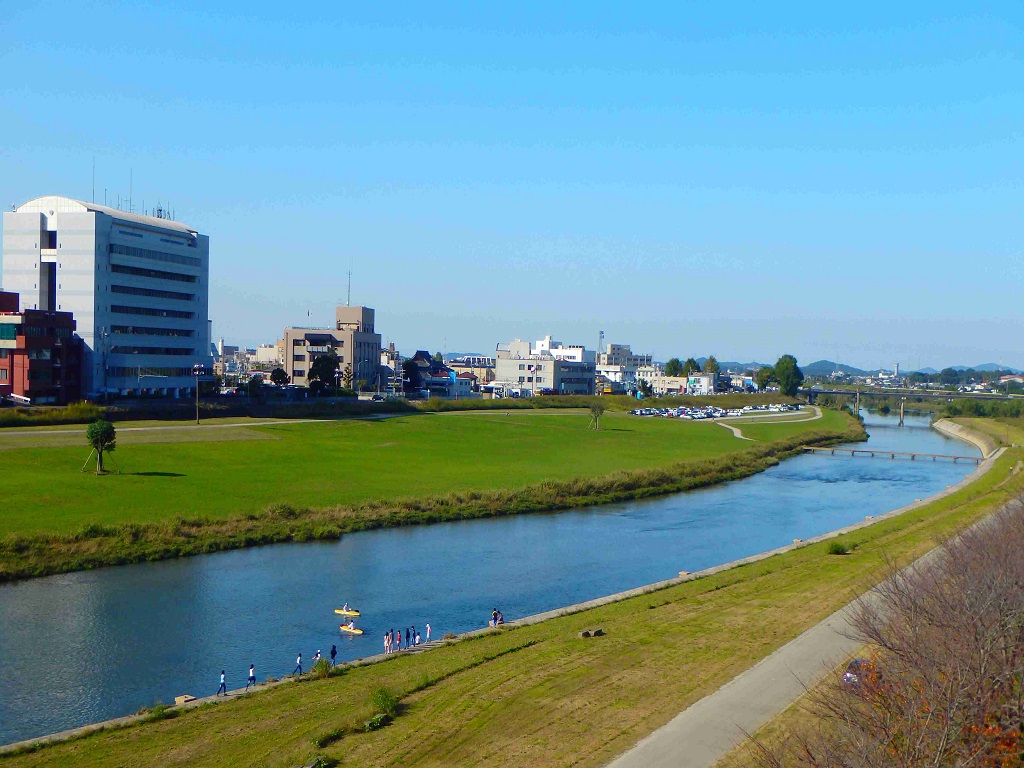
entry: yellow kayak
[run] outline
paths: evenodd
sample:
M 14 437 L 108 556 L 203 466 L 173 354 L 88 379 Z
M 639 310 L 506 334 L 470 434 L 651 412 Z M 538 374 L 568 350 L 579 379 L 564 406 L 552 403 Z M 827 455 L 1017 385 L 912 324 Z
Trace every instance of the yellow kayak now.
M 361 612 L 357 610 L 351 609 L 335 609 L 335 613 L 340 615 L 356 617 L 361 616 Z
M 342 624 L 339 628 L 343 632 L 349 633 L 355 635 L 359 635 L 363 634 L 363 630 L 358 628 L 352 627 Z

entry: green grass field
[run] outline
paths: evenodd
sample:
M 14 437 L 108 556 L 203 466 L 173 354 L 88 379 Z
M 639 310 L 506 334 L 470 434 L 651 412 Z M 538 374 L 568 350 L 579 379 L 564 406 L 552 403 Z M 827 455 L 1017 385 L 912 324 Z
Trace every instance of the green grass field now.
M 1013 471 L 1024 450 L 1011 449 L 986 476 L 949 497 L 850 534 L 858 545 L 854 555 L 830 556 L 825 542 L 650 594 L 528 627 L 510 629 L 415 656 L 400 655 L 380 664 L 353 669 L 337 677 L 286 685 L 228 703 L 189 711 L 176 718 L 105 733 L 0 760 L 0 767 L 153 765 L 210 768 L 239 765 L 289 767 L 305 764 L 318 755 L 352 766 L 599 766 L 833 611 L 878 578 L 885 560 L 905 562 L 932 548 L 936 542 L 1021 492 L 1024 474 Z M 393 724 L 373 733 L 360 733 L 360 725 L 372 714 L 371 691 L 383 684 L 401 697 L 399 715 Z M 581 627 L 603 627 L 607 636 L 581 641 L 576 634 Z M 313 738 L 341 729 L 343 736 L 320 750 Z
M 515 489 L 547 481 L 603 475 L 616 471 L 660 466 L 681 460 L 711 458 L 751 447 L 715 424 L 641 418 L 615 413 L 605 414 L 600 432 L 589 429 L 587 412 L 514 411 L 509 414 L 480 412 L 402 416 L 388 419 L 244 426 L 167 429 L 134 432 L 120 424 L 119 447 L 107 464 L 121 473 L 99 476 L 80 470 L 89 452 L 82 430 L 31 430 L 32 435 L 0 433 L 1 486 L 6 510 L 0 518 L 0 533 L 70 532 L 86 524 L 151 523 L 183 516 L 219 519 L 263 511 L 270 504 L 312 507 L 355 504 L 372 500 L 405 498 L 467 490 Z M 843 430 L 847 425 L 840 413 L 826 412 L 825 418 L 814 422 L 744 425 L 745 433 L 760 441 L 778 440 L 811 429 Z

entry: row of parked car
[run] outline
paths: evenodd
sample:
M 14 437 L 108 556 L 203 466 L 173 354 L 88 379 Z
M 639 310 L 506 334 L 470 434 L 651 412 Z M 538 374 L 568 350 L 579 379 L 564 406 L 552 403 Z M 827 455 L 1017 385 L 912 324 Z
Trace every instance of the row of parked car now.
M 736 409 L 724 409 L 713 405 L 701 406 L 682 406 L 674 408 L 641 408 L 630 411 L 632 415 L 638 416 L 676 418 L 692 420 L 712 419 L 725 417 L 746 416 L 758 412 L 772 412 L 779 413 L 800 410 L 800 405 L 780 404 L 771 404 L 769 405 L 751 405 Z

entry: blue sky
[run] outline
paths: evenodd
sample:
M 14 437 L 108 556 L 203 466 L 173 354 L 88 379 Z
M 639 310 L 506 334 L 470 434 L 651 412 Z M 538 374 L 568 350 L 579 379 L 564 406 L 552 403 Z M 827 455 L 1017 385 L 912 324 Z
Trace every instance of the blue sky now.
M 353 272 L 352 301 L 376 307 L 380 333 L 403 349 L 493 350 L 496 342 L 551 335 L 595 347 L 598 333 L 659 357 L 715 354 L 721 360 L 771 360 L 788 351 L 806 363 L 825 357 L 861 366 L 934 366 L 998 362 L 1024 368 L 1021 213 L 1024 208 L 1024 4 L 869 3 L 835 8 L 812 4 L 560 4 L 260 5 L 61 3 L 0 5 L 0 201 L 5 207 L 47 193 L 90 199 L 94 157 L 97 202 L 127 200 L 130 178 L 135 209 L 169 203 L 181 220 L 211 236 L 211 312 L 216 336 L 249 345 L 276 340 L 285 324 L 328 324 Z

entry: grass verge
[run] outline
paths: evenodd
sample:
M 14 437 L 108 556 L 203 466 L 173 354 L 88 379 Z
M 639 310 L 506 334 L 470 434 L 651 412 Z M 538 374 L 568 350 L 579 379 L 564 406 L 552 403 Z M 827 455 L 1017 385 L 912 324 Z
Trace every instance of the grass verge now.
M 518 488 L 500 487 L 509 481 L 508 462 L 499 457 L 489 478 L 493 487 L 474 487 L 413 497 L 390 498 L 386 490 L 349 504 L 302 506 L 286 502 L 269 504 L 260 512 L 215 517 L 202 515 L 176 516 L 152 522 L 91 522 L 69 531 L 13 531 L 0 540 L 0 581 L 206 553 L 272 543 L 337 539 L 346 533 L 377 528 L 569 509 L 684 491 L 747 476 L 763 470 L 798 452 L 803 445 L 863 439 L 861 424 L 834 413 L 832 426 L 818 427 L 822 422 L 809 422 L 815 429 L 792 422 L 758 426 L 767 442 L 743 443 L 709 425 L 658 423 L 620 416 L 641 441 L 657 435 L 666 443 L 664 456 L 711 452 L 710 458 L 670 461 L 656 467 L 607 472 L 597 476 L 544 479 Z M 540 471 L 545 460 L 567 465 L 567 457 L 594 447 L 581 443 L 581 436 L 595 436 L 613 464 L 624 460 L 611 451 L 630 444 L 614 432 L 587 434 L 580 419 L 564 432 L 556 417 L 528 420 L 549 453 L 539 454 L 527 443 L 523 452 Z M 438 474 L 443 484 L 459 461 L 443 452 L 415 469 L 420 475 Z M 278 462 L 288 465 L 279 448 L 258 441 L 230 447 L 236 453 L 248 448 L 256 455 L 281 456 Z M 460 427 L 473 429 L 481 442 L 495 433 L 491 426 L 460 418 L 453 422 Z M 22 496 L 42 493 L 42 479 L 28 484 Z M 254 461 L 247 469 L 256 485 L 260 480 L 251 473 L 272 472 Z M 83 483 L 106 482 L 117 478 L 82 478 L 80 474 L 69 481 Z M 133 503 L 166 504 L 166 499 L 139 497 Z M 305 434 L 320 425 L 294 425 L 288 428 Z M 203 451 L 224 451 L 220 444 L 203 444 Z M 363 425 L 373 429 L 400 428 L 390 422 L 386 425 Z M 477 454 L 464 453 L 462 463 L 478 460 Z M 515 428 L 515 422 L 502 419 L 501 429 Z M 364 467 L 354 466 L 347 471 L 359 473 L 369 474 Z M 172 447 L 138 446 L 168 452 Z M 696 439 L 686 451 L 685 435 Z M 232 497 L 222 489 L 220 496 Z
M 1 766 L 99 766 L 153 764 L 207 768 L 238 765 L 292 766 L 309 762 L 312 740 L 341 732 L 340 740 L 324 739 L 320 757 L 355 765 L 478 766 L 487 765 L 600 766 L 690 705 L 839 608 L 878 577 L 885 557 L 906 563 L 1022 491 L 1024 474 L 1012 472 L 1024 451 L 1011 448 L 985 476 L 952 495 L 849 534 L 857 540 L 851 555 L 832 556 L 823 542 L 652 593 L 530 626 L 505 628 L 417 655 L 396 654 L 383 663 L 350 668 L 343 675 L 271 689 L 227 703 L 185 711 L 177 719 L 144 724 L 51 746 L 0 761 Z M 362 727 L 375 714 L 372 693 L 384 686 L 399 699 L 398 715 L 388 727 L 368 733 Z M 576 636 L 582 627 L 603 627 L 605 636 L 581 640 Z

